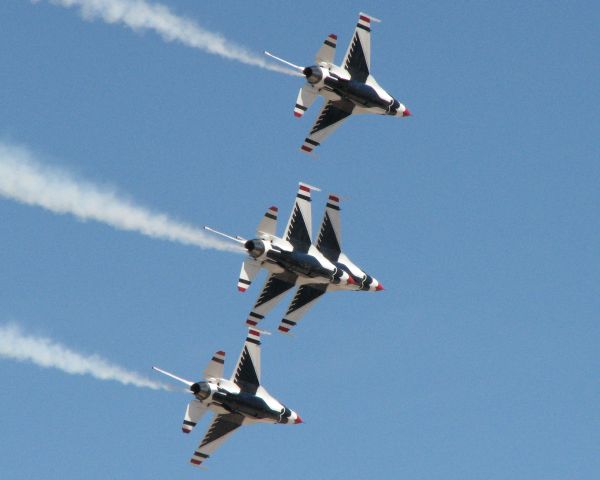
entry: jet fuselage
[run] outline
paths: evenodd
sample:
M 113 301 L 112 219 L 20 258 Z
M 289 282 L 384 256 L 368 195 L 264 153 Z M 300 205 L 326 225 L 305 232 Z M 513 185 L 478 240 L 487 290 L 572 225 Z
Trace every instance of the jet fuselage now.
M 237 413 L 252 421 L 270 423 L 298 423 L 298 414 L 291 410 L 271 396 L 263 387 L 259 387 L 255 394 L 242 390 L 235 384 L 229 380 L 221 379 L 217 382 L 207 381 L 197 382 L 190 387 L 196 398 L 207 407 L 217 414 L 230 413 Z
M 390 95 L 378 85 L 371 76 L 366 83 L 351 79 L 347 71 L 335 65 L 315 65 L 306 67 L 303 71 L 308 83 L 322 95 L 329 100 L 336 100 L 345 99 L 351 101 L 355 106 L 370 110 L 374 113 L 389 115 L 402 115 L 400 108 L 401 103 Z
M 313 247 L 309 248 L 309 253 L 300 252 L 294 249 L 290 243 L 279 238 L 275 241 L 260 239 L 254 239 L 246 242 L 245 247 L 251 257 L 260 262 L 266 268 L 274 273 L 280 273 L 287 271 L 313 283 L 330 283 L 336 285 L 351 285 L 355 282 L 346 271 L 339 268 L 327 259 L 317 250 Z

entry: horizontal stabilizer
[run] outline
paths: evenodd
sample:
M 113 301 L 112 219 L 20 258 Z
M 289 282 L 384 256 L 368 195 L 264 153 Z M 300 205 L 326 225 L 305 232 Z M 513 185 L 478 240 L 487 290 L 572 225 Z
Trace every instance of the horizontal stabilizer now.
M 267 211 L 264 216 L 261 220 L 256 229 L 256 233 L 259 238 L 264 234 L 274 236 L 276 232 L 277 223 L 278 215 L 278 208 L 275 206 L 271 206 Z
M 294 115 L 297 117 L 302 117 L 303 115 L 313 103 L 317 97 L 318 93 L 311 85 L 306 84 L 300 89 L 294 109 Z
M 240 273 L 237 287 L 240 292 L 245 292 L 252 282 L 258 273 L 261 267 L 259 262 L 252 258 L 247 258 L 243 262 Z
M 225 357 L 225 351 L 219 351 L 215 353 L 204 371 L 205 378 L 214 378 L 216 379 L 223 378 L 224 363 Z
M 325 40 L 323 44 L 317 53 L 315 59 L 317 64 L 323 62 L 333 64 L 335 55 L 337 40 L 337 35 L 331 33 Z
M 186 410 L 182 426 L 183 433 L 190 433 L 204 414 L 207 409 L 199 400 L 193 398 L 189 403 Z

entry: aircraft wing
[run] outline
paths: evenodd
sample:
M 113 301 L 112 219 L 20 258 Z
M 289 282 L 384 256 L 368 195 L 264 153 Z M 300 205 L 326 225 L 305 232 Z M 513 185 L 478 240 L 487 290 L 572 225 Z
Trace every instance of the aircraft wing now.
M 318 146 L 353 113 L 354 105 L 350 100 L 339 100 L 337 101 L 327 101 L 321 110 L 314 125 L 309 134 L 305 139 L 303 144 L 300 149 L 307 153 L 311 153 L 314 148 Z
M 227 440 L 236 429 L 242 425 L 244 418 L 242 415 L 235 413 L 216 415 L 212 420 L 207 432 L 204 438 L 197 449 L 192 456 L 190 461 L 193 465 L 200 466 L 202 462 L 209 458 L 211 454 Z
M 311 213 L 311 190 L 316 188 L 303 183 L 299 183 L 299 188 L 296 196 L 296 200 L 285 230 L 284 238 L 292 244 L 295 250 L 305 253 L 308 252 L 312 242 L 311 237 L 311 226 L 312 222 Z
M 371 43 L 370 34 L 370 30 L 371 21 L 377 21 L 374 18 L 364 13 L 360 13 L 358 22 L 356 26 L 352 40 L 349 45 L 342 63 L 343 67 L 349 72 L 352 79 L 361 82 L 365 82 L 370 73 L 370 49 Z
M 299 287 L 284 317 L 281 321 L 278 330 L 282 333 L 288 333 L 300 320 L 315 303 L 327 290 L 328 284 L 312 284 L 310 285 L 303 285 Z
M 332 262 L 337 262 L 341 253 L 341 237 L 340 214 L 339 197 L 335 195 L 329 195 L 317 242 L 316 247 L 326 258 Z
M 270 274 L 268 275 L 262 290 L 252 310 L 249 314 L 245 324 L 251 327 L 256 326 L 277 303 L 283 298 L 284 294 L 296 284 L 297 275 L 289 273 L 284 274 Z
M 250 328 L 242 350 L 231 379 L 235 384 L 239 386 L 242 391 L 255 394 L 260 384 L 261 369 L 260 360 L 260 332 Z

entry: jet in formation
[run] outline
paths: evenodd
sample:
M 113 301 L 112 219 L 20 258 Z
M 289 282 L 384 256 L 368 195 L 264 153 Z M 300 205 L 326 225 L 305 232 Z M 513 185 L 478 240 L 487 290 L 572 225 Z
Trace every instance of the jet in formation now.
M 336 195 L 329 195 L 324 215 L 316 242 L 313 244 L 311 232 L 311 191 L 319 189 L 300 182 L 295 203 L 287 224 L 283 238 L 276 236 L 278 212 L 277 207 L 270 207 L 258 225 L 256 232 L 256 238 L 247 240 L 239 236 L 234 237 L 208 227 L 206 229 L 242 244 L 249 255 L 243 262 L 238 281 L 238 290 L 245 292 L 262 267 L 269 271 L 264 286 L 252 310 L 247 317 L 246 324 L 251 327 L 256 327 L 259 323 L 276 305 L 291 288 L 298 287 L 284 317 L 277 328 L 280 333 L 289 333 L 306 313 L 325 292 L 337 290 L 368 291 L 380 291 L 384 289 L 379 281 L 367 274 L 352 262 L 341 250 L 340 211 L 340 198 Z
M 194 397 L 187 406 L 182 426 L 183 433 L 190 433 L 207 410 L 213 411 L 215 415 L 202 441 L 190 459 L 190 463 L 200 467 L 240 426 L 258 423 L 291 424 L 303 423 L 301 417 L 270 395 L 261 383 L 260 332 L 250 328 L 231 379 L 223 378 L 225 352 L 219 351 L 215 353 L 204 372 L 206 378 L 202 381 L 193 382 L 156 367 L 154 369 L 186 385 Z
M 410 110 L 382 88 L 371 74 L 370 35 L 372 23 L 380 20 L 361 12 L 353 36 L 340 67 L 334 63 L 337 40 L 336 34 L 330 34 L 316 54 L 315 66 L 301 67 L 265 51 L 267 55 L 292 67 L 306 77 L 307 83 L 300 89 L 293 113 L 297 118 L 302 116 L 320 94 L 324 97 L 325 103 L 317 117 L 317 119 L 301 147 L 302 152 L 310 153 L 319 145 L 352 114 L 374 114 L 404 117 L 411 115 Z

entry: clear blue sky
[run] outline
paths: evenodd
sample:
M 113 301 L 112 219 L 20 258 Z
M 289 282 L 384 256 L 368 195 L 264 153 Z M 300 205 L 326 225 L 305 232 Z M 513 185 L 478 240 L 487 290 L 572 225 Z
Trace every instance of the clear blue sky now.
M 188 437 L 179 432 L 187 396 L 135 388 L 7 360 L 0 360 L 0 475 L 6 479 L 207 478 L 240 478 L 248 475 L 268 479 L 344 478 L 467 479 L 593 479 L 600 475 L 600 253 L 599 7 L 597 2 L 272 2 L 259 8 L 252 2 L 165 1 L 175 11 L 259 54 L 267 48 L 299 64 L 309 64 L 326 34 L 337 33 L 341 59 L 361 9 L 384 20 L 373 28 L 372 70 L 380 84 L 409 107 L 414 117 L 402 120 L 372 116 L 352 118 L 323 144 L 316 159 L 297 151 L 318 110 L 314 107 L 299 121 L 291 113 L 302 80 L 242 64 L 101 21 L 85 22 L 76 10 L 40 3 L 12 0 L 0 6 L 0 138 L 29 148 L 42 161 L 98 184 L 113 186 L 140 204 L 198 226 L 207 224 L 248 237 L 267 207 L 278 204 L 284 224 L 299 180 L 343 196 L 343 247 L 352 259 L 386 286 L 383 293 L 334 293 L 323 299 L 304 319 L 294 338 L 274 335 L 263 341 L 263 379 L 270 392 L 301 414 L 306 423 L 295 427 L 260 425 L 240 431 L 212 457 L 205 473 L 186 464 L 205 431 L 206 421 Z M 215 350 L 227 350 L 226 373 L 230 373 L 244 337 L 243 322 L 260 289 L 262 278 L 243 295 L 235 290 L 241 256 L 153 239 L 0 198 L 0 323 L 17 322 L 28 333 L 50 337 L 82 353 L 95 353 L 126 368 L 152 377 L 154 364 L 197 379 Z M 313 216 L 316 230 L 326 196 L 316 193 Z M 288 299 L 264 323 L 274 331 Z

